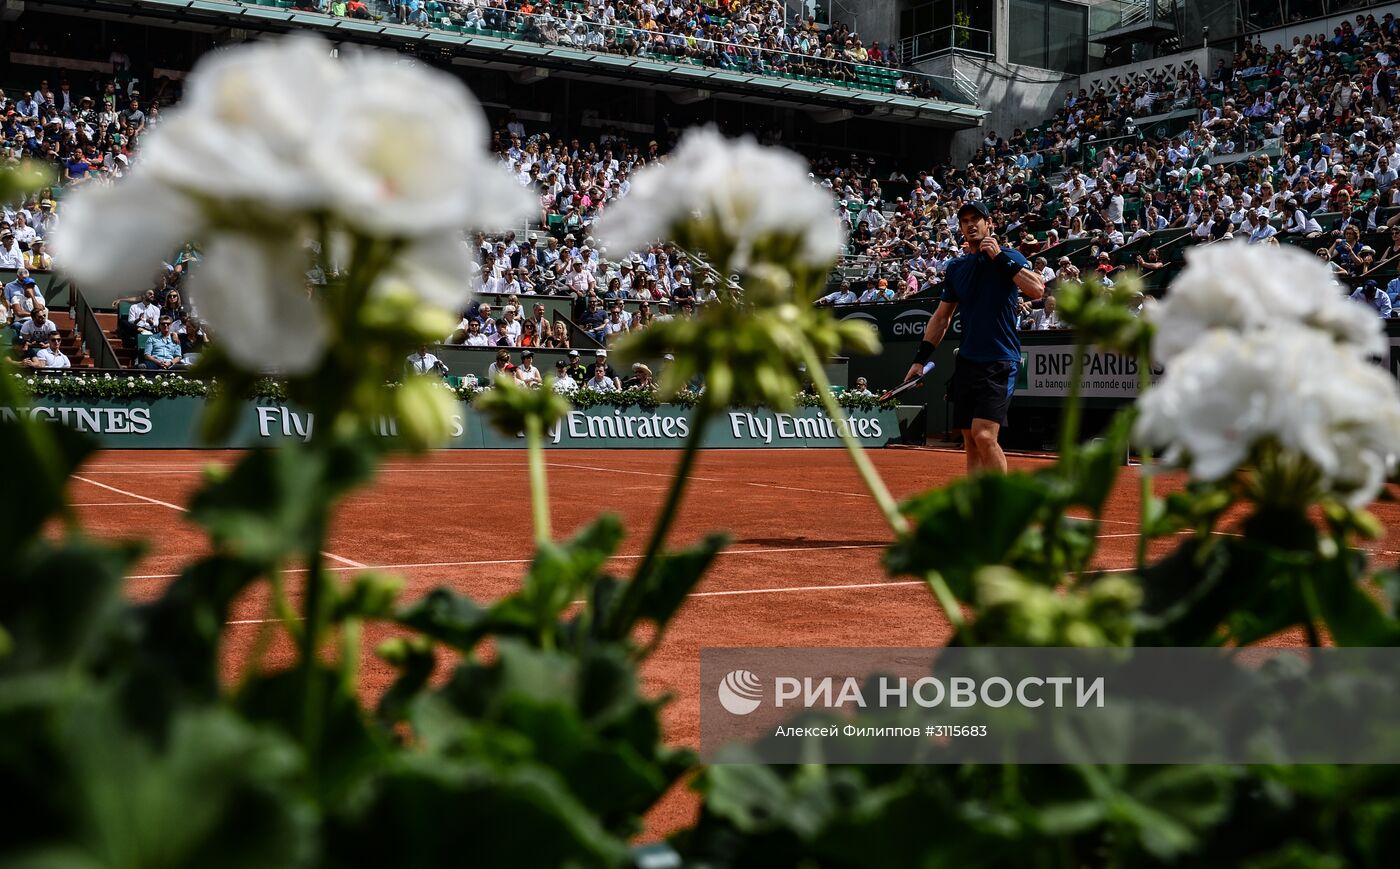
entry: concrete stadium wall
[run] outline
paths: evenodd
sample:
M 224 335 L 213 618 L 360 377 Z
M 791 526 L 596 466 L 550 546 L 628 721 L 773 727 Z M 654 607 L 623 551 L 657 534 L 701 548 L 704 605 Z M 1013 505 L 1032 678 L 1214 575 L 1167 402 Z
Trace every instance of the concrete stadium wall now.
M 955 132 L 951 138 L 950 155 L 954 163 L 964 162 L 973 154 L 989 131 L 993 130 L 1003 137 L 1008 137 L 1014 128 L 1024 129 L 1038 125 L 1053 114 L 1062 101 L 1065 88 L 1078 83 L 1076 76 L 1028 66 L 997 62 L 989 58 L 980 58 L 968 55 L 959 55 L 955 57 L 944 57 L 919 66 L 919 70 L 940 75 L 950 75 L 954 63 L 958 72 L 972 81 L 979 96 L 979 106 L 989 111 L 981 126 Z
M 1064 88 L 1077 83 L 1077 76 L 1062 72 L 997 61 L 1008 56 L 1008 36 L 1011 26 L 1008 2 L 997 0 L 995 9 L 994 40 L 994 58 L 965 54 L 950 54 L 916 65 L 917 69 L 932 74 L 952 77 L 954 69 L 972 82 L 979 99 L 979 107 L 990 111 L 980 127 L 957 131 L 952 135 L 949 152 L 953 163 L 965 162 L 976 150 L 988 131 L 994 130 L 1003 137 L 1008 137 L 1013 129 L 1036 126 L 1051 115 L 1062 100 Z

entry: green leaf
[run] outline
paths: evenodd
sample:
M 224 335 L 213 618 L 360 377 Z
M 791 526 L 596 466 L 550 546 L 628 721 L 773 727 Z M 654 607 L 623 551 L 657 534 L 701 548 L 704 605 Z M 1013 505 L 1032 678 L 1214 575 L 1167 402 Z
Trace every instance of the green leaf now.
M 502 603 L 490 608 L 484 608 L 450 588 L 440 587 L 399 611 L 395 619 L 400 624 L 441 642 L 459 651 L 469 652 L 488 634 L 493 633 L 503 636 L 538 637 L 538 627 L 530 614 L 519 607 Z
M 310 450 L 298 445 L 251 451 L 222 479 L 211 483 L 195 495 L 189 506 L 192 519 L 204 526 L 217 544 L 241 556 L 267 564 L 275 563 L 292 553 L 301 554 L 319 542 L 318 528 L 324 508 L 342 493 L 370 478 L 377 453 L 365 436 Z
M 331 866 L 453 866 L 465 863 L 482 866 L 621 866 L 627 855 L 626 840 L 610 835 L 549 769 L 533 765 L 493 766 L 481 759 L 461 760 L 438 756 L 406 754 L 397 758 L 385 774 L 375 782 L 374 794 L 361 811 L 339 818 L 328 827 L 325 842 Z
M 189 867 L 307 866 L 314 852 L 314 812 L 299 798 L 296 783 L 302 767 L 295 746 L 275 734 L 252 727 L 230 711 L 218 708 L 184 709 L 169 723 L 167 738 L 154 742 L 128 727 L 108 693 L 94 687 L 71 700 L 50 708 L 47 735 L 57 761 L 45 770 L 43 781 L 24 782 L 26 799 L 57 807 L 60 816 L 32 817 L 30 829 L 8 829 L 4 849 L 8 857 L 23 848 L 48 865 L 82 866 L 86 860 L 107 867 L 138 869 Z M 61 803 L 43 799 L 45 794 L 62 794 Z M 32 865 L 12 857 L 4 865 Z
M 380 657 L 398 670 L 400 674 L 381 698 L 376 710 L 382 723 L 392 725 L 403 721 L 407 715 L 408 707 L 425 689 L 435 668 L 437 658 L 434 644 L 425 637 L 387 639 L 376 651 Z
M 624 535 L 621 520 L 615 515 L 605 514 L 583 528 L 568 542 L 561 544 L 550 542 L 540 546 L 519 592 L 502 600 L 497 606 L 497 614 L 512 613 L 511 620 L 531 619 L 543 631 L 551 629 L 566 609 L 583 596 L 600 575 L 603 568 L 616 551 Z
M 225 628 L 233 602 L 261 573 L 256 565 L 215 554 L 190 565 L 158 600 L 126 611 L 121 641 L 108 650 L 104 664 L 112 669 L 109 678 L 121 687 L 123 706 L 130 720 L 161 737 L 180 705 L 215 703 L 220 694 L 219 667 Z
M 403 588 L 404 581 L 401 576 L 378 570 L 367 570 L 355 574 L 348 588 L 343 590 L 336 602 L 336 609 L 332 616 L 332 623 L 339 623 L 349 618 L 370 619 L 389 619 L 393 616 L 397 599 Z
M 1014 549 L 1041 514 L 1051 494 L 1045 480 L 1023 474 L 979 475 L 915 496 L 902 506 L 913 527 L 885 553 L 884 562 L 889 573 L 921 575 L 933 569 L 943 574 L 955 596 L 966 601 L 971 595 L 971 577 L 980 567 L 1007 563 Z
M 19 418 L 0 420 L 0 453 L 11 468 L 22 469 L 22 497 L 0 498 L 0 551 L 10 554 L 34 541 L 45 523 L 64 509 L 68 479 L 95 448 L 96 440 L 64 425 L 39 423 Z M 0 406 L 12 406 L 16 403 L 8 397 L 11 392 L 8 383 L 0 396 Z M 10 380 L 6 373 L 0 379 Z
M 716 557 L 728 545 L 729 537 L 723 534 L 712 534 L 690 549 L 660 555 L 646 575 L 636 576 L 623 588 L 614 605 L 603 615 L 605 638 L 618 640 L 628 637 L 640 621 L 647 620 L 655 625 L 655 634 L 649 645 L 655 648 L 669 623 L 686 599 L 703 577 Z
M 1097 517 L 1113 488 L 1126 457 L 1135 411 L 1131 407 L 1117 413 L 1101 437 L 1079 447 L 1066 468 L 1054 470 L 1067 474 L 1073 487 L 1067 503 L 1088 508 Z
M 1215 645 L 1228 640 L 1241 644 L 1251 643 L 1302 623 L 1307 614 L 1292 574 L 1306 569 L 1312 560 L 1243 538 L 1191 538 L 1166 557 L 1138 574 L 1145 597 L 1137 619 L 1137 645 L 1189 646 Z
M 50 667 L 59 668 L 90 661 L 110 638 L 121 610 L 119 592 L 126 573 L 138 554 L 135 547 L 107 547 L 78 538 L 69 538 L 55 544 L 27 547 L 6 553 L 4 594 L 0 594 L 0 622 L 8 633 L 11 646 L 9 655 L 0 658 L 0 675 L 17 674 Z
M 1331 634 L 1333 642 L 1340 646 L 1378 647 L 1400 645 L 1400 622 L 1392 615 L 1385 612 L 1380 601 L 1361 584 L 1366 564 L 1365 554 L 1354 550 L 1343 550 L 1334 558 L 1323 560 L 1312 574 L 1310 581 L 1323 617 Z
M 332 668 L 317 666 L 313 677 L 323 703 L 320 713 L 321 728 L 317 754 L 306 758 L 311 774 L 311 793 L 322 805 L 337 806 L 362 797 L 371 779 L 388 759 L 392 743 L 389 734 L 370 722 L 355 695 L 346 691 L 342 674 Z M 270 725 L 291 739 L 301 739 L 306 681 L 302 669 L 292 669 L 250 679 L 244 685 L 237 699 L 238 708 L 250 721 Z

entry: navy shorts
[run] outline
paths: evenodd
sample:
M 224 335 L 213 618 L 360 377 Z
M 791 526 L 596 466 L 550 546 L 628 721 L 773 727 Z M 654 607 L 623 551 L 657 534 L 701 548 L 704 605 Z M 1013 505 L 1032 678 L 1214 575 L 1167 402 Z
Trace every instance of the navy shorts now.
M 953 428 L 957 430 L 971 430 L 973 419 L 985 419 L 1004 426 L 1007 422 L 1009 409 L 1016 382 L 1018 363 L 1007 360 L 988 362 L 977 362 L 958 356 L 951 381 L 951 393 L 953 404 Z

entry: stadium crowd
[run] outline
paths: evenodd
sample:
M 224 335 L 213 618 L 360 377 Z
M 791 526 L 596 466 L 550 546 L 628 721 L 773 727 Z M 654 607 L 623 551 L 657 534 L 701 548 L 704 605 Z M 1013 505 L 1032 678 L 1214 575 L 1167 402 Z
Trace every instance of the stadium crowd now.
M 816 166 L 850 216 L 852 252 L 866 269 L 863 292 L 839 292 L 823 301 L 834 304 L 868 301 L 869 287 L 885 284 L 900 294 L 930 290 L 957 249 L 956 208 L 967 199 L 991 202 L 1003 242 L 1030 257 L 1048 280 L 1074 280 L 1091 271 L 1107 279 L 1126 267 L 1150 274 L 1170 268 L 1185 244 L 1225 241 L 1308 244 L 1365 300 L 1388 317 L 1400 292 L 1400 217 L 1390 210 L 1400 205 L 1394 98 L 1400 22 L 1390 15 L 1359 14 L 1325 34 L 1295 38 L 1291 46 L 1252 44 L 1209 71 L 1193 67 L 1140 79 L 1113 92 L 1066 90 L 1059 111 L 1043 125 L 1004 137 L 991 130 L 965 167 L 933 166 L 911 177 L 896 168 L 884 182 L 896 194 L 892 203 L 871 168 L 860 166 L 855 154 L 846 164 Z M 1180 242 L 1167 256 L 1152 242 L 1167 237 Z M 1366 243 L 1384 232 L 1382 251 Z M 1174 120 L 1185 123 L 1174 133 L 1163 128 Z
M 368 20 L 381 15 L 406 24 L 513 36 L 541 43 L 630 56 L 651 57 L 753 74 L 803 76 L 859 85 L 870 72 L 900 67 L 892 49 L 873 41 L 869 45 L 844 22 L 834 20 L 829 28 L 821 29 L 814 18 L 790 20 L 781 0 L 584 0 L 558 2 L 527 0 L 394 0 L 382 4 L 360 0 L 295 0 L 294 8 Z M 938 87 L 925 77 L 905 74 L 891 78 L 894 92 L 936 99 L 940 94 Z
M 1296 38 L 1291 46 L 1252 43 L 1211 71 L 1192 67 L 1140 79 L 1115 91 L 1067 90 L 1053 118 L 1004 138 L 991 130 L 963 166 L 882 167 L 873 156 L 810 154 L 813 182 L 829 190 L 851 242 L 823 305 L 886 302 L 936 291 L 946 264 L 960 253 L 955 213 L 963 201 L 990 203 L 1001 240 L 1029 257 L 1053 289 L 1046 301 L 1022 307 L 1022 328 L 1057 328 L 1053 284 L 1094 274 L 1108 282 L 1125 267 L 1167 278 L 1180 263 L 1182 246 L 1200 243 L 1307 244 L 1380 316 L 1400 315 L 1400 162 L 1395 133 L 1395 65 L 1400 56 L 1400 21 L 1359 13 L 1327 34 Z M 578 331 L 605 347 L 619 336 L 670 316 L 685 316 L 715 296 L 719 277 L 668 243 L 613 259 L 592 238 L 593 223 L 627 192 L 637 171 L 665 159 L 680 130 L 643 141 L 611 128 L 588 141 L 561 131 L 530 128 L 512 112 L 498 118 L 490 145 L 506 170 L 538 196 L 539 218 L 518 231 L 474 239 L 482 256 L 472 287 L 484 296 L 464 313 L 448 343 L 526 348 L 566 348 L 579 339 L 566 322 L 543 320 L 529 296 L 567 295 Z M 61 216 L 61 190 L 122 177 L 176 92 L 168 81 L 149 96 L 125 73 L 81 95 L 66 80 L 0 96 L 0 156 L 7 162 L 26 157 L 50 164 L 63 181 L 60 190 L 5 209 L 0 216 L 0 269 L 43 271 L 54 265 L 45 240 Z M 811 24 L 786 25 L 777 3 L 661 4 L 591 2 L 565 8 L 493 0 L 489 5 L 447 3 L 448 14 L 555 15 L 562 21 L 696 23 L 705 34 L 801 42 Z M 178 304 L 181 285 L 199 252 L 189 247 L 172 258 L 153 294 L 161 309 L 153 316 L 138 287 L 121 332 L 129 343 L 146 333 L 141 364 L 162 369 L 185 364 L 210 338 L 196 318 Z M 4 317 L 32 360 L 48 344 L 32 325 L 45 302 L 27 272 L 6 282 Z M 869 60 L 873 53 L 839 26 L 820 35 L 823 47 L 850 43 Z M 130 62 L 114 50 L 114 68 Z M 660 43 L 673 32 L 656 25 Z

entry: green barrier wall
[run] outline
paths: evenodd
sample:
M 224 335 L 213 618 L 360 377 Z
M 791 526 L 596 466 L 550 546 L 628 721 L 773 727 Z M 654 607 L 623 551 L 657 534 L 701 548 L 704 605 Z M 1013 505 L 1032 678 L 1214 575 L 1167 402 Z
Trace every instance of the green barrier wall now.
M 198 421 L 205 401 L 201 398 L 181 397 L 123 402 L 41 401 L 28 409 L 0 408 L 0 418 L 25 412 L 42 421 L 65 424 L 96 436 L 104 449 L 142 449 L 241 448 L 271 445 L 285 440 L 309 438 L 315 421 L 309 413 L 271 402 L 249 403 L 239 417 L 232 433 L 222 444 L 205 445 L 198 438 Z M 548 448 L 593 449 L 678 449 L 691 430 L 693 410 L 676 406 L 662 406 L 652 410 L 599 408 L 572 411 L 547 437 Z M 703 446 L 710 448 L 839 448 L 842 443 L 833 423 L 820 409 L 802 408 L 791 414 L 776 414 L 766 410 L 733 410 L 712 421 L 704 433 Z M 524 437 L 503 437 L 465 403 L 454 416 L 451 449 L 524 448 Z M 899 427 L 894 410 L 853 413 L 849 423 L 864 446 L 881 447 L 899 439 Z M 379 422 L 379 432 L 387 437 L 396 434 L 395 421 L 386 418 Z
M 37 288 L 44 298 L 46 306 L 52 310 L 65 310 L 69 307 L 70 297 L 70 286 L 67 280 L 55 271 L 44 271 L 34 270 L 29 274 L 36 282 Z M 11 282 L 17 277 L 17 269 L 0 269 L 0 287 Z

